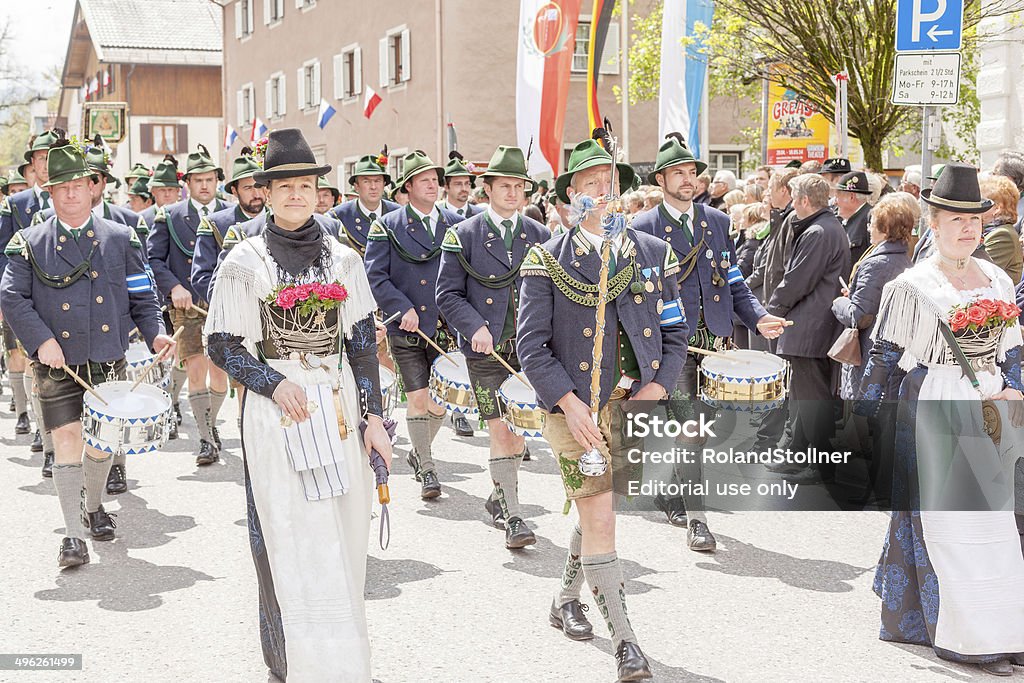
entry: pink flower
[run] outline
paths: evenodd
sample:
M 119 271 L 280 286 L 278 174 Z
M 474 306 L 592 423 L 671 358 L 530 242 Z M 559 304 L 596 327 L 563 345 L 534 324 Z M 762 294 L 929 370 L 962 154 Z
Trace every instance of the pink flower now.
M 295 288 L 287 288 L 280 290 L 276 298 L 277 305 L 283 309 L 290 309 L 294 307 L 297 300 L 297 294 Z
M 967 310 L 967 315 L 969 322 L 973 325 L 980 325 L 985 322 L 988 316 L 983 308 L 974 304 Z
M 966 327 L 968 323 L 968 317 L 967 312 L 961 309 L 958 309 L 951 314 L 949 322 L 952 330 L 955 332 L 959 331 Z

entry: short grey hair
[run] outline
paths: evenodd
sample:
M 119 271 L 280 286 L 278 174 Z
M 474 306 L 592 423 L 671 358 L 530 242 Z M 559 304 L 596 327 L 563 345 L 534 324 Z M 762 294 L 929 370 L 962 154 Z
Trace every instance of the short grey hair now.
M 1001 154 L 997 158 L 992 171 L 994 174 L 1004 176 L 1010 179 L 1018 189 L 1024 192 L 1024 153 L 1016 151 L 1008 151 Z
M 830 187 L 827 181 L 818 174 L 804 174 L 797 176 L 790 181 L 790 189 L 794 201 L 801 197 L 806 197 L 815 209 L 822 209 L 828 206 L 830 195 Z
M 725 183 L 729 191 L 736 189 L 737 181 L 735 174 L 731 171 L 723 169 L 716 172 L 714 178 L 716 182 L 721 182 Z

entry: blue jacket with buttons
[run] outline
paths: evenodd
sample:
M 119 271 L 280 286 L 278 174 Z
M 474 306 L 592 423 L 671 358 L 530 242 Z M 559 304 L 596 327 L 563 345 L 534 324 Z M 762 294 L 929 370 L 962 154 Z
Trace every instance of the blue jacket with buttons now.
M 196 243 L 192 259 L 190 281 L 193 289 L 198 292 L 203 302 L 209 302 L 209 296 L 212 292 L 210 287 L 213 275 L 222 246 L 224 237 L 231 226 L 252 220 L 236 205 L 210 214 L 205 220 L 201 220 L 196 236 Z M 262 218 L 265 222 L 265 216 L 261 213 L 256 219 Z
M 499 289 L 488 287 L 469 274 L 459 259 L 459 253 L 477 275 L 487 278 L 498 278 L 509 275 L 514 263 L 518 268 L 530 247 L 544 243 L 551 237 L 549 230 L 538 222 L 524 216 L 515 216 L 518 220 L 512 246 L 512 264 L 510 264 L 501 227 L 492 225 L 488 213 L 484 212 L 462 221 L 448 231 L 443 244 L 436 293 L 437 306 L 444 320 L 461 334 L 461 350 L 467 357 L 480 358 L 486 355 L 472 351 L 471 339 L 479 328 L 486 325 L 496 346 L 500 342 L 512 291 L 518 292 L 522 279 L 521 274 L 508 286 Z
M 163 207 L 155 212 L 148 241 L 149 258 L 161 297 L 166 299 L 170 297 L 171 290 L 178 285 L 185 287 L 191 294 L 194 302 L 205 301 L 205 292 L 202 296 L 191 284 L 192 265 L 197 235 L 202 216 L 188 199 Z M 212 212 L 216 212 L 225 208 L 225 204 L 217 200 Z
M 8 262 L 7 256 L 3 253 L 8 243 L 17 231 L 31 226 L 35 215 L 40 209 L 40 205 L 33 188 L 29 188 L 2 199 L 0 203 L 0 274 Z
M 361 256 L 365 254 L 367 239 L 372 221 L 359 208 L 357 199 L 352 199 L 337 206 L 328 211 L 327 215 L 338 220 L 341 224 L 342 229 L 340 233 L 343 243 L 347 240 L 347 245 L 357 251 Z M 378 217 L 385 215 L 402 206 L 396 203 L 382 198 L 379 210 Z
M 443 209 L 438 209 L 438 222 L 429 231 L 410 207 L 403 210 L 393 211 L 375 221 L 369 233 L 364 263 L 370 285 L 376 300 L 385 317 L 398 313 L 404 314 L 413 308 L 419 316 L 419 328 L 432 337 L 437 328 L 440 316 L 436 300 L 436 289 L 440 258 L 440 246 L 448 229 L 459 222 L 459 216 Z M 388 335 L 406 335 L 399 327 L 400 318 L 388 324 Z M 403 251 L 405 257 L 424 261 L 418 262 L 403 259 Z
M 552 277 L 551 258 L 544 258 L 540 250 L 547 252 L 566 275 L 586 285 L 598 284 L 601 265 L 601 255 L 576 228 L 553 238 L 540 247 L 532 248 L 523 265 L 517 337 L 517 352 L 524 371 L 536 391 L 539 405 L 546 410 L 560 412 L 556 402 L 571 391 L 585 403 L 590 404 L 596 308 L 579 303 L 564 295 Z M 635 260 L 642 273 L 643 293 L 635 293 L 629 286 L 606 306 L 602 364 L 600 405 L 604 406 L 621 377 L 616 375 L 618 345 L 617 330 L 621 324 L 637 358 L 641 376 L 634 390 L 655 381 L 670 392 L 674 388 L 685 362 L 688 332 L 687 323 L 679 301 L 676 275 L 678 263 L 671 248 L 664 240 L 627 228 L 625 242 L 617 259 L 617 272 L 629 267 L 628 254 L 635 250 Z
M 76 241 L 54 216 L 45 221 L 15 234 L 5 249 L 10 260 L 0 284 L 0 304 L 5 318 L 31 358 L 38 361 L 38 348 L 51 337 L 58 340 L 68 365 L 80 365 L 89 362 L 111 362 L 124 358 L 130 332 L 136 326 L 150 348 L 157 335 L 164 332 L 160 307 L 145 270 L 142 255 L 143 246 L 131 228 L 109 220 L 94 218 Z M 31 253 L 39 270 L 56 278 L 63 285 L 72 271 L 88 260 L 82 276 L 61 288 L 46 285 L 28 260 Z
M 735 247 L 729 236 L 729 218 L 725 213 L 706 205 L 694 204 L 694 225 L 689 227 L 698 243 L 703 240 L 695 255 L 696 265 L 680 285 L 680 296 L 692 331 L 696 328 L 698 317 L 702 314 L 705 325 L 710 332 L 719 337 L 731 336 L 734 328 L 734 314 L 748 329 L 756 331 L 756 323 L 767 312 L 749 289 L 738 266 Z M 689 269 L 686 258 L 694 248 L 674 225 L 662 204 L 635 217 L 632 222 L 633 229 L 661 238 L 670 243 L 680 263 L 681 275 Z

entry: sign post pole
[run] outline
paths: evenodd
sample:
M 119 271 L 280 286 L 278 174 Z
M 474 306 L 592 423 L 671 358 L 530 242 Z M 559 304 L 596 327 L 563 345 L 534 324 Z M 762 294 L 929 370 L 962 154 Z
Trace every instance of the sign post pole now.
M 932 159 L 932 152 L 929 137 L 930 120 L 933 108 L 925 105 L 922 109 L 922 139 L 921 159 L 922 181 L 921 190 L 926 189 L 931 186 L 931 182 L 926 178 L 931 175 Z

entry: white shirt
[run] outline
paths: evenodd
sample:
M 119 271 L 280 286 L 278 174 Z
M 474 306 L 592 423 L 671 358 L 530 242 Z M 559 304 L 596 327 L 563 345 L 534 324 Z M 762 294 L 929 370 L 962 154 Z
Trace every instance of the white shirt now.
M 436 205 L 432 209 L 431 214 L 423 214 L 410 203 L 408 206 L 421 221 L 425 218 L 430 218 L 430 229 L 434 230 L 438 223 L 440 217 L 440 213 Z
M 468 201 L 461 206 L 462 207 L 457 207 L 451 203 L 450 199 L 447 199 L 443 202 L 446 207 L 455 212 L 459 214 L 464 216 L 468 215 Z
M 372 210 L 366 207 L 361 201 L 362 200 L 357 199 L 357 208 L 361 211 L 363 215 L 369 217 L 371 213 L 375 213 L 375 218 L 380 218 L 382 214 L 383 207 L 383 203 L 381 201 L 378 205 L 377 208 Z
M 691 233 L 694 222 L 694 210 L 692 202 L 689 208 L 686 212 L 680 212 L 676 209 L 666 202 L 662 202 L 664 207 L 672 219 L 678 222 L 681 222 L 681 216 L 685 214 L 688 218 L 688 222 L 687 224 L 691 229 Z
M 92 213 L 95 217 L 100 218 L 104 218 L 104 212 L 105 206 L 103 201 L 100 201 L 97 205 L 92 208 Z
M 487 212 L 495 227 L 501 230 L 504 230 L 504 226 L 502 226 L 502 221 L 507 220 L 511 220 L 513 223 L 513 230 L 519 225 L 519 214 L 517 213 L 507 219 L 503 218 L 488 204 Z
M 66 229 L 70 232 L 76 230 L 80 231 L 84 229 L 88 224 L 90 220 L 86 220 L 86 222 L 81 225 L 76 227 L 70 226 L 62 220 L 58 219 L 58 222 Z
M 41 198 L 41 193 L 46 190 L 38 185 L 34 185 L 32 189 L 33 189 L 37 202 L 41 208 L 43 204 L 42 196 Z M 52 200 L 50 204 L 52 208 Z
M 594 234 L 580 227 L 578 232 L 584 236 L 597 252 L 600 254 L 602 247 L 604 237 L 600 234 Z M 623 232 L 614 239 L 612 244 L 615 254 L 618 255 L 622 250 L 623 241 L 625 233 Z
M 189 200 L 192 205 L 200 216 L 203 216 L 203 209 L 204 207 L 208 209 L 208 214 L 212 214 L 216 209 L 216 199 L 205 205 L 200 203 L 194 199 L 190 198 Z

